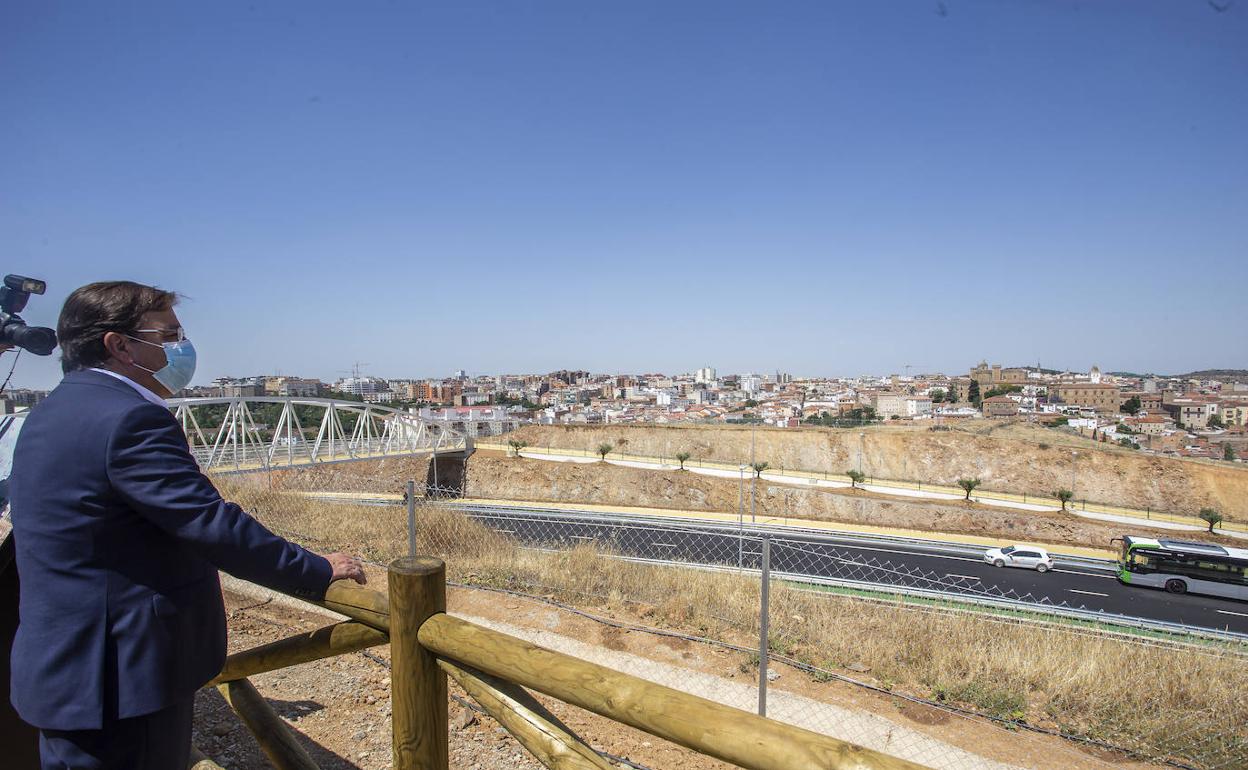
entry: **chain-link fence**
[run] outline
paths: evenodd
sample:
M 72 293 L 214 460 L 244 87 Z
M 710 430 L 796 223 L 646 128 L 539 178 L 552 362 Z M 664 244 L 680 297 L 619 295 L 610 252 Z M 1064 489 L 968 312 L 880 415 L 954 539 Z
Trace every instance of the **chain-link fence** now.
M 895 555 L 868 555 L 810 536 L 775 536 L 738 525 L 618 518 L 555 510 L 527 511 L 456 500 L 454 491 L 415 483 L 411 494 L 391 478 L 290 473 L 278 478 L 259 476 L 222 479 L 224 490 L 276 530 L 321 549 L 352 550 L 380 563 L 409 550 L 413 521 L 416 551 L 446 559 L 449 580 L 455 585 L 516 596 L 626 627 L 628 633 L 700 645 L 731 662 L 727 670 L 664 655 L 617 650 L 608 665 L 660 683 L 751 710 L 759 708 L 762 687 L 769 716 L 934 767 L 1101 767 L 1131 758 L 1210 770 L 1243 767 L 1248 756 L 1248 680 L 1242 649 L 1229 645 L 1182 645 L 1162 639 L 1109 633 L 1091 624 L 1065 624 L 1009 606 L 1047 600 L 915 566 Z M 575 654 L 605 654 L 601 647 L 547 633 L 534 641 Z M 968 601 L 992 605 L 993 613 L 967 612 Z

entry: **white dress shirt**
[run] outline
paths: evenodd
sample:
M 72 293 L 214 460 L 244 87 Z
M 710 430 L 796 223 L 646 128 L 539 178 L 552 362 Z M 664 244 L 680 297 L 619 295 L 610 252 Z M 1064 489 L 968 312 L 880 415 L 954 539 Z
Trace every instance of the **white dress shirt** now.
M 165 400 L 149 389 L 125 376 L 107 369 L 92 367 L 91 370 L 105 374 L 120 380 L 126 383 L 136 390 L 143 398 L 155 404 L 163 407 L 167 407 Z

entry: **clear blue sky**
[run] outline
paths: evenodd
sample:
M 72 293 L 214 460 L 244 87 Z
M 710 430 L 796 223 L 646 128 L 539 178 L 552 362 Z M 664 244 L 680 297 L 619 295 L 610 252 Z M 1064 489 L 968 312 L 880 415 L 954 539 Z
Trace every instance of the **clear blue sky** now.
M 65 294 L 87 281 L 127 277 L 186 293 L 180 312 L 200 351 L 200 384 L 216 376 L 279 372 L 331 378 L 360 360 L 370 374 L 393 377 L 584 368 L 599 371 L 777 370 L 832 375 L 919 370 L 962 371 L 980 360 L 1164 372 L 1248 365 L 1248 2 L 1218 12 L 1204 1 L 812 2 L 78 3 L 9 0 L 0 5 L 0 269 L 48 279 L 49 295 L 31 300 L 26 319 L 52 326 Z M 23 356 L 14 384 L 46 388 L 60 379 L 56 360 Z

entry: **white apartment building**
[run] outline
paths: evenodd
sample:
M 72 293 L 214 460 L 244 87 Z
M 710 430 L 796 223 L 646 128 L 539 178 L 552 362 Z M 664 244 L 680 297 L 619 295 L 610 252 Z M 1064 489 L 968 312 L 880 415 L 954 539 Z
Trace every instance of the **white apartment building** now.
M 390 386 L 384 379 L 364 376 L 366 377 L 348 377 L 341 380 L 336 384 L 336 390 L 361 396 L 388 391 Z
M 717 380 L 717 371 L 712 367 L 705 367 L 697 370 L 695 374 L 695 383 L 712 384 Z

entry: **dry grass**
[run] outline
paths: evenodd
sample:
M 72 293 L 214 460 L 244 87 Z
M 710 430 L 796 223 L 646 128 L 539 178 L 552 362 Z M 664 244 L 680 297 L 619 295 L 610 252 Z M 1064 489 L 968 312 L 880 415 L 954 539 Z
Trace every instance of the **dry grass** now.
M 1248 667 L 1241 656 L 1087 634 L 1063 627 L 1012 623 L 972 614 L 940 612 L 793 590 L 779 584 L 772 589 L 772 640 L 775 651 L 833 671 L 854 662 L 867 666 L 880 684 L 903 692 L 971 708 L 984 713 L 1108 741 L 1152 758 L 1166 757 L 1199 767 L 1233 767 L 1248 754 Z M 758 587 L 755 580 L 727 573 L 670 568 L 611 559 L 590 545 L 549 553 L 519 548 L 515 542 L 449 509 L 422 506 L 419 512 L 419 550 L 446 558 L 449 579 L 556 596 L 577 605 L 641 607 L 651 622 L 722 639 L 749 643 L 751 631 L 757 629 Z M 375 507 L 320 503 L 292 494 L 232 483 L 225 492 L 277 531 L 327 547 L 349 549 L 382 561 L 401 551 L 406 545 L 405 512 L 399 507 Z

